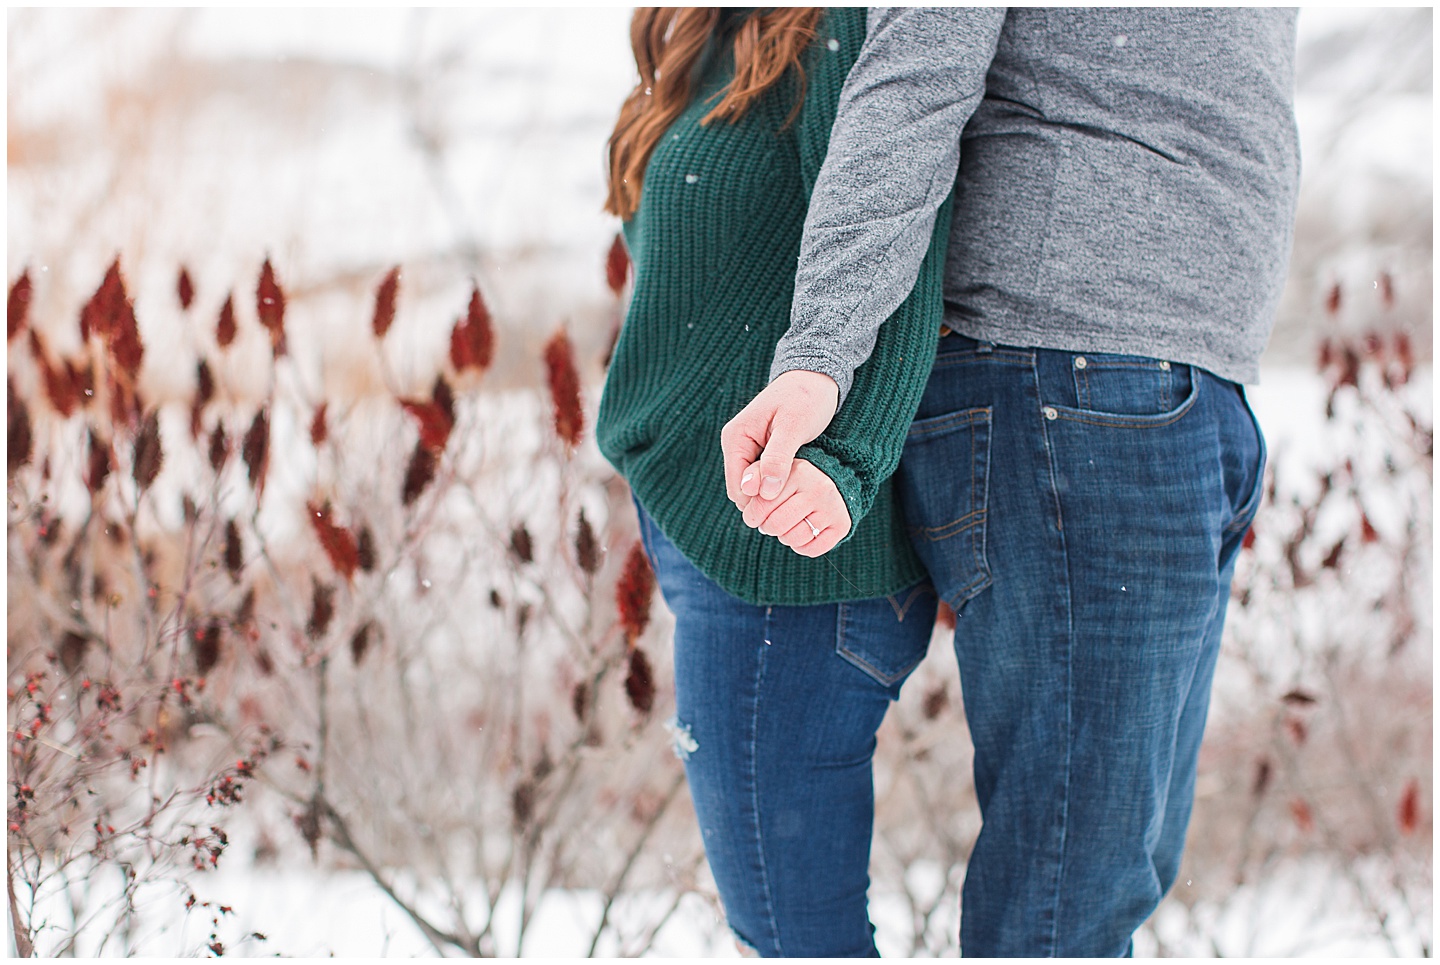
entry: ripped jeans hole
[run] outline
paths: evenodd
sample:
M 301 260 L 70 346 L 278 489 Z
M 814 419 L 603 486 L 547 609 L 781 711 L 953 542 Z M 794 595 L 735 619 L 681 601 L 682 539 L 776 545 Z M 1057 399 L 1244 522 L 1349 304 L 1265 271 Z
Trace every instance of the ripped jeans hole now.
M 737 950 L 742 958 L 758 958 L 762 957 L 759 952 L 748 940 L 732 929 L 732 936 Z
M 692 736 L 689 726 L 681 723 L 677 717 L 670 717 L 664 724 L 666 731 L 671 735 L 673 751 L 676 757 L 683 762 L 689 759 L 690 754 L 698 750 L 699 745 Z

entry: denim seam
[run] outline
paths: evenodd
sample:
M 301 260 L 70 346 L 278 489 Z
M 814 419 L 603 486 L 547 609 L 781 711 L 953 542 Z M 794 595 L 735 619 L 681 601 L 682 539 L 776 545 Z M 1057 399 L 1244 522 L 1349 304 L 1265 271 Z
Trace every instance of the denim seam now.
M 992 362 L 1022 367 L 1033 366 L 1035 359 L 1032 353 L 1008 351 L 998 349 L 990 353 L 979 353 L 938 355 L 932 366 L 932 370 L 957 365 L 971 364 L 979 362 Z
M 1263 497 L 1265 469 L 1268 461 L 1268 451 L 1261 428 L 1242 389 L 1240 395 L 1247 415 L 1255 432 L 1259 450 L 1259 458 L 1254 485 L 1250 496 L 1237 513 L 1235 518 L 1223 531 L 1229 533 L 1239 532 L 1251 524 Z
M 654 537 L 650 530 L 654 522 L 649 518 L 648 513 L 643 512 L 638 500 L 632 493 L 631 497 L 637 510 L 638 533 L 643 551 L 654 573 L 658 574 L 659 570 L 658 560 L 652 549 Z
M 1247 500 L 1247 508 L 1242 510 L 1237 514 L 1235 519 L 1221 531 L 1227 534 L 1235 534 L 1245 529 L 1254 522 L 1253 514 L 1247 510 L 1255 508 L 1249 505 L 1255 500 Z M 1257 490 L 1259 487 L 1259 482 L 1257 482 Z
M 980 494 L 980 514 L 977 524 L 979 528 L 977 532 L 972 532 L 970 537 L 975 569 L 980 575 L 972 584 L 983 583 L 989 579 L 988 561 L 985 556 L 986 522 L 988 518 L 988 480 L 989 472 L 988 461 L 990 441 L 990 429 L 993 419 L 992 409 L 987 406 L 984 410 L 985 419 L 976 421 L 986 426 L 985 432 L 986 466 L 983 480 L 978 478 L 978 445 L 975 431 L 971 432 L 972 451 L 971 462 L 971 499 L 974 500 L 977 490 Z
M 749 739 L 749 753 L 747 757 L 748 778 L 750 782 L 754 837 L 762 887 L 764 892 L 766 914 L 776 954 L 783 957 L 773 898 L 771 890 L 760 822 L 760 806 L 758 798 L 758 776 L 756 769 L 758 721 L 760 696 L 766 663 L 763 649 L 760 660 L 758 660 L 753 693 Z M 771 607 L 766 607 L 764 626 L 764 640 L 768 642 L 771 638 Z
M 646 521 L 646 535 L 648 538 L 640 540 L 642 547 L 651 566 L 653 572 L 659 573 L 658 558 L 653 551 L 654 537 L 652 530 L 654 523 L 647 518 Z
M 1088 361 L 1083 371 L 1088 372 L 1121 369 L 1139 369 L 1161 371 L 1157 360 L 1130 362 L 1112 361 L 1103 359 L 1099 361 L 1095 361 L 1096 356 L 1090 355 L 1082 355 Z
M 1073 671 L 1072 663 L 1074 634 L 1074 611 L 1070 585 L 1070 569 L 1065 539 L 1059 486 L 1056 474 L 1054 451 L 1049 438 L 1048 420 L 1040 416 L 1039 423 L 1048 467 L 1056 517 L 1058 537 L 1065 581 L 1065 751 L 1063 767 L 1060 824 L 1051 912 L 1049 946 L 1046 957 L 1055 957 L 1058 944 L 1059 920 L 1059 907 L 1064 877 L 1065 851 L 1068 827 L 1068 808 L 1072 767 L 1071 755 L 1073 747 Z M 1037 396 L 1041 393 L 1038 366 L 1034 370 L 1035 385 Z
M 954 595 L 958 597 L 964 594 L 982 589 L 989 584 L 990 577 L 988 571 L 972 579 L 969 584 L 956 591 Z

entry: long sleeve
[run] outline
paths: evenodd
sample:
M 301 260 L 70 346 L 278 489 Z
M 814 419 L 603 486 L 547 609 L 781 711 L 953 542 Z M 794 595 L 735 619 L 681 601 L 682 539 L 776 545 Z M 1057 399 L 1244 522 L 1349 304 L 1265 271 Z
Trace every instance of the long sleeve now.
M 805 172 L 813 187 L 801 245 L 789 330 L 777 346 L 769 377 L 794 369 L 822 372 L 838 382 L 842 406 L 851 392 L 855 371 L 874 351 L 877 332 L 911 291 L 935 231 L 937 210 L 953 189 L 959 161 L 961 131 L 984 95 L 985 78 L 1005 16 L 1004 8 L 871 8 L 865 42 L 843 86 L 823 166 Z
M 923 239 L 922 257 L 910 292 L 875 336 L 874 353 L 855 370 L 852 391 L 823 434 L 798 450 L 797 456 L 807 460 L 833 479 L 853 522 L 849 536 L 854 534 L 899 465 L 907 433 L 923 394 L 936 350 L 943 310 L 943 279 L 951 202 L 947 197 L 933 218 L 930 237 Z

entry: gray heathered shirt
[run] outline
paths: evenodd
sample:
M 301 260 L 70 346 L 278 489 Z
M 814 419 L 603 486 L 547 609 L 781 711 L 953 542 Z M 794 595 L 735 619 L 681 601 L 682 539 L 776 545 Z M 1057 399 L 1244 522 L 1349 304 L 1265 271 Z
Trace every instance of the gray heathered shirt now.
M 771 376 L 796 368 L 826 373 L 847 393 L 855 370 L 872 352 L 876 329 L 912 289 L 939 206 L 953 184 L 956 198 L 945 276 L 946 325 L 975 338 L 1000 344 L 1144 355 L 1197 365 L 1233 381 L 1255 382 L 1287 271 L 1299 174 L 1299 147 L 1293 109 L 1294 10 L 1243 8 L 871 8 L 866 43 L 843 89 L 829 151 L 812 196 L 798 267 L 791 328 L 777 347 Z

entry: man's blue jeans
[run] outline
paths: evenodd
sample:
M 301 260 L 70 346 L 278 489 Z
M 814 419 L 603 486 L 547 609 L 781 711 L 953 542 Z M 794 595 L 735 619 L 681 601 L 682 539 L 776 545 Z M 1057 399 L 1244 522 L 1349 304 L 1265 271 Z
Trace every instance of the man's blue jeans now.
M 868 867 L 874 816 L 872 769 L 876 730 L 904 680 L 926 654 L 938 605 L 928 583 L 892 597 L 816 606 L 753 606 L 730 595 L 692 566 L 641 509 L 641 533 L 667 605 L 675 615 L 676 752 L 682 757 L 706 852 L 731 928 L 739 938 L 766 957 L 868 957 L 876 954 L 867 907 Z
M 1153 911 L 1177 874 L 1193 797 L 1195 771 L 1236 555 L 1260 499 L 1265 446 L 1239 387 L 1197 368 L 1145 358 L 1002 347 L 951 334 L 944 338 L 898 473 L 907 521 L 941 598 L 957 611 L 955 639 L 967 718 L 975 748 L 974 778 L 984 823 L 965 875 L 960 949 L 969 956 L 1116 956 L 1128 953 L 1132 933 Z

